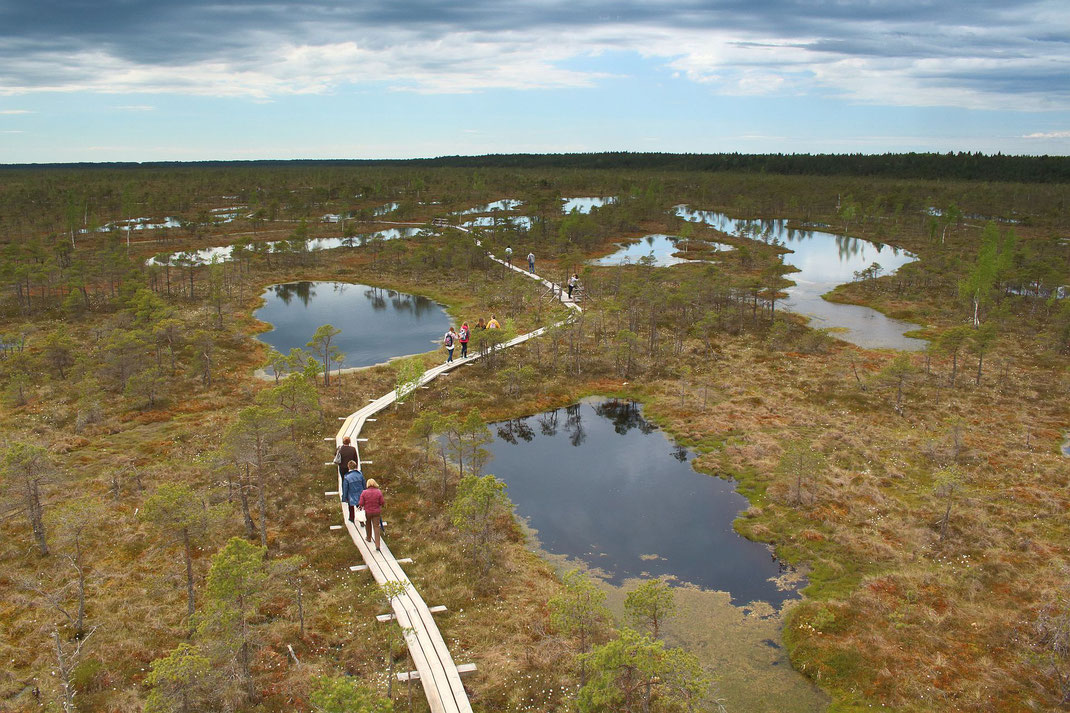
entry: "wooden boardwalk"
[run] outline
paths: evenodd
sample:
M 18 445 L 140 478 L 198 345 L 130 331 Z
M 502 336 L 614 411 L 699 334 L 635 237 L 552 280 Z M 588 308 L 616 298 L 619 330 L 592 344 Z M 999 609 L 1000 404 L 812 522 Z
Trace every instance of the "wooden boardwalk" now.
M 343 526 L 332 526 L 332 530 L 344 526 L 363 558 L 364 564 L 351 567 L 354 571 L 368 570 L 379 585 L 391 582 L 404 584 L 403 593 L 392 600 L 393 617 L 403 629 L 404 637 L 416 668 L 415 672 L 398 674 L 398 679 L 418 678 L 422 685 L 432 713 L 470 713 L 472 709 L 460 678 L 460 673 L 475 670 L 473 665 L 457 666 L 443 639 L 433 618 L 433 611 L 443 611 L 444 607 L 429 608 L 406 575 L 400 564 L 411 560 L 397 560 L 383 537 L 380 552 L 366 542 L 360 512 L 357 527 L 348 521 L 348 506 L 340 501 Z M 344 418 L 335 440 L 338 447 L 344 438 L 348 437 L 357 449 L 359 466 L 363 472 L 365 462 L 374 466 L 374 462 L 360 460 L 359 438 L 364 426 L 374 415 L 393 404 L 397 398 L 397 391 L 393 390 Z M 575 312 L 581 311 L 579 305 L 567 298 L 559 286 L 517 266 L 512 266 L 490 254 L 491 259 L 539 282 L 549 291 L 554 291 L 564 304 Z M 464 359 L 460 359 L 428 369 L 417 383 L 416 389 L 430 382 L 442 374 L 480 359 L 482 355 L 476 354 Z M 496 349 L 506 349 L 543 334 L 547 326 L 510 340 Z M 341 478 L 338 478 L 338 491 L 327 494 L 341 496 Z

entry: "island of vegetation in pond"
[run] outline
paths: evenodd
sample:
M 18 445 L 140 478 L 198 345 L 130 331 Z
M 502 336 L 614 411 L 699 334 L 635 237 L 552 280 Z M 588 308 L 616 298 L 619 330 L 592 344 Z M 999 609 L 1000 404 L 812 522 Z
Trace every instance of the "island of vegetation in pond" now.
M 634 242 L 622 246 L 616 252 L 593 261 L 593 265 L 608 266 L 636 264 L 641 261 L 655 267 L 665 267 L 680 264 L 685 264 L 690 261 L 708 261 L 710 253 L 731 248 L 726 245 L 710 241 L 683 240 L 679 237 L 660 234 L 653 234 L 645 236 Z M 689 252 L 697 247 L 701 252 Z
M 675 207 L 676 214 L 687 221 L 705 223 L 728 235 L 736 235 L 783 246 L 789 251 L 782 258 L 794 271 L 784 273 L 794 284 L 785 290 L 784 307 L 810 319 L 812 327 L 835 330 L 837 337 L 864 347 L 921 350 L 927 345 L 924 340 L 905 336 L 906 332 L 915 330 L 920 326 L 889 318 L 877 311 L 863 306 L 839 304 L 825 300 L 823 296 L 839 286 L 861 277 L 872 280 L 882 274 L 891 275 L 916 258 L 908 252 L 860 238 L 833 234 L 808 228 L 797 229 L 784 220 L 738 220 L 716 211 L 693 210 L 681 205 Z

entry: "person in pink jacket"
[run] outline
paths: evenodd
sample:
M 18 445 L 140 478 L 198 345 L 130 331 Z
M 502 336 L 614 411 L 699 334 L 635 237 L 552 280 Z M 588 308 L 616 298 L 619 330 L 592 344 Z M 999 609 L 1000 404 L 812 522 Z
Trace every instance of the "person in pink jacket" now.
M 384 503 L 384 497 L 375 480 L 369 479 L 364 490 L 361 494 L 358 506 L 365 511 L 365 534 L 367 542 L 372 542 L 372 527 L 374 522 L 374 542 L 376 551 L 380 551 L 381 529 L 381 513 Z

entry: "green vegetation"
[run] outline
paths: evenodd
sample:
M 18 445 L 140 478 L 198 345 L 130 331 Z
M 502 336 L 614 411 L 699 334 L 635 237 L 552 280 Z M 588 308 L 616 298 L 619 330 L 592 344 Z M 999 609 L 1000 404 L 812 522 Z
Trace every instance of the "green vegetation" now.
M 1014 711 L 1067 704 L 1066 461 L 1057 449 L 1069 420 L 1070 303 L 1057 289 L 1069 283 L 1067 184 L 1050 181 L 1065 160 L 914 157 L 834 162 L 776 157 L 738 162 L 739 172 L 627 154 L 596 170 L 578 159 L 489 157 L 481 163 L 160 165 L 5 169 L 0 201 L 0 493 L 0 701 L 14 710 L 390 710 L 410 705 L 386 679 L 405 658 L 375 619 L 384 595 L 369 579 L 347 569 L 355 553 L 326 529 L 339 516 L 324 444 L 343 415 L 395 388 L 411 405 L 383 415 L 370 431 L 374 476 L 388 491 L 390 549 L 414 558 L 413 581 L 424 597 L 450 606 L 440 622 L 450 646 L 480 668 L 467 682 L 477 711 L 716 708 L 702 665 L 716 658 L 713 648 L 672 648 L 669 587 L 643 583 L 621 608 L 653 636 L 614 627 L 596 590 L 574 573 L 561 579 L 527 550 L 499 480 L 484 474 L 489 422 L 556 408 L 593 393 L 640 399 L 648 416 L 697 453 L 698 470 L 736 478 L 751 503 L 735 527 L 808 571 L 806 598 L 787 612 L 783 635 L 794 667 L 830 693 L 833 710 Z M 438 354 L 338 375 L 331 325 L 304 350 L 280 356 L 251 338 L 264 327 L 249 316 L 264 286 L 297 278 L 357 281 L 435 297 L 460 320 L 497 314 L 506 328 L 475 333 L 471 349 L 488 357 L 420 391 L 410 388 Z M 830 296 L 916 322 L 931 345 L 924 353 L 896 354 L 847 346 L 777 307 L 792 275 L 784 270 L 784 246 L 680 221 L 668 211 L 679 202 L 744 218 L 784 218 L 895 245 L 919 257 L 890 276 L 875 264 Z M 582 316 L 514 349 L 498 349 L 509 336 L 560 320 L 565 313 L 526 279 L 506 272 L 460 231 L 425 231 L 414 240 L 377 240 L 375 219 L 418 222 L 506 197 L 524 200 L 530 234 L 500 217 L 478 235 L 492 251 L 533 246 L 541 273 L 558 281 L 579 271 L 586 296 Z M 594 268 L 583 261 L 652 231 L 685 236 L 685 257 L 706 239 L 732 244 L 711 263 Z M 584 214 L 561 215 L 560 197 L 614 194 L 618 201 Z M 195 250 L 237 243 L 233 260 L 199 266 Z M 179 226 L 125 230 L 116 220 L 179 217 Z M 355 247 L 314 253 L 307 239 L 350 236 Z M 1006 168 L 986 181 L 958 181 L 995 165 Z M 212 210 L 244 205 L 227 223 Z M 691 617 L 702 597 L 683 589 Z M 268 364 L 276 377 L 253 376 Z

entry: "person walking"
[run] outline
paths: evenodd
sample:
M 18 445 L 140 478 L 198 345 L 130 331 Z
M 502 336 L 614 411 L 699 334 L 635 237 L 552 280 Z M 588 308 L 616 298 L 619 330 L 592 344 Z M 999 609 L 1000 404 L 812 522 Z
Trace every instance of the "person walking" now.
M 487 327 L 485 320 L 481 317 L 480 317 L 476 325 L 479 330 L 485 330 Z
M 448 356 L 446 363 L 450 363 L 453 362 L 453 355 L 457 340 L 457 336 L 452 326 L 450 326 L 446 334 L 444 335 L 443 344 L 447 350 Z
M 508 265 L 511 267 L 511 259 L 513 252 L 511 246 L 507 246 L 505 250 L 505 254 Z
M 467 358 L 467 353 L 470 336 L 470 330 L 467 322 L 464 322 L 458 335 L 458 340 L 461 346 L 461 358 Z
M 338 467 L 339 478 L 343 478 L 349 469 L 346 465 L 351 461 L 355 461 L 359 458 L 356 448 L 351 445 L 351 440 L 348 436 L 343 438 L 342 444 L 336 451 L 334 462 Z
M 363 475 L 361 471 L 357 469 L 357 464 L 355 460 L 351 460 L 347 463 L 348 471 L 343 478 L 342 483 L 342 501 L 348 505 L 349 516 L 348 518 L 350 522 L 356 524 L 355 515 L 356 508 L 359 504 L 360 498 L 365 488 L 365 483 Z
M 578 282 L 578 274 L 573 274 L 569 279 L 567 284 L 568 294 L 568 298 L 571 300 L 573 296 L 573 289 L 577 286 Z
M 367 542 L 372 543 L 372 531 L 374 525 L 374 542 L 376 551 L 380 551 L 381 528 L 382 524 L 381 514 L 384 503 L 384 497 L 375 480 L 369 479 L 360 497 L 358 505 L 365 513 L 365 538 Z
M 489 322 L 487 322 L 486 327 L 488 329 L 500 329 L 501 325 L 493 314 Z
M 533 252 L 529 252 L 527 258 L 529 266 L 529 272 L 534 274 L 535 257 Z

